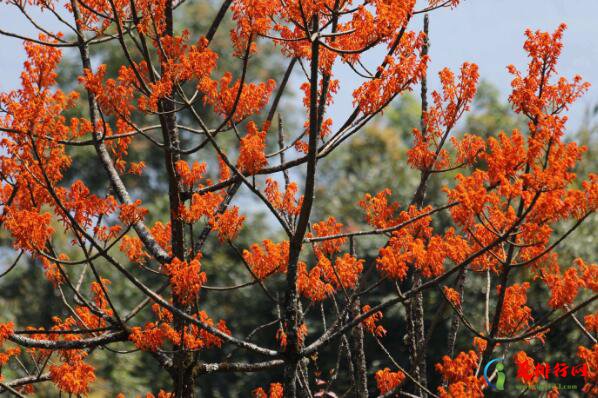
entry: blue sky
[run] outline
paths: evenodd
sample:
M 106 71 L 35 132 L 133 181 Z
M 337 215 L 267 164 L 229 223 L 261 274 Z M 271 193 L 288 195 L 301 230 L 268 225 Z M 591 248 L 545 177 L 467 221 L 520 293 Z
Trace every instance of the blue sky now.
M 465 60 L 479 64 L 481 77 L 497 85 L 506 99 L 510 89 L 510 77 L 506 71 L 506 65 L 512 63 L 521 68 L 525 68 L 526 61 L 522 46 L 524 39 L 523 32 L 527 28 L 553 31 L 562 21 L 569 25 L 564 38 L 565 48 L 560 61 L 559 72 L 566 77 L 580 74 L 593 85 L 588 94 L 571 108 L 569 128 L 576 128 L 582 119 L 584 108 L 598 103 L 598 24 L 595 19 L 598 14 L 598 0 L 464 0 L 457 8 L 437 11 L 431 14 L 431 88 L 437 87 L 436 72 L 446 66 L 456 70 Z M 0 36 L 0 92 L 18 86 L 18 77 L 24 56 L 19 40 Z M 4 4 L 0 6 L 0 29 L 33 35 L 33 30 L 14 8 Z M 340 81 L 350 81 L 342 89 L 332 111 L 336 113 L 348 113 L 351 103 L 351 93 L 358 81 L 344 69 L 338 69 Z M 39 17 L 50 28 L 57 28 L 50 15 L 43 14 Z M 412 30 L 421 27 L 421 17 L 411 25 Z M 374 62 L 381 52 L 374 52 L 369 61 Z

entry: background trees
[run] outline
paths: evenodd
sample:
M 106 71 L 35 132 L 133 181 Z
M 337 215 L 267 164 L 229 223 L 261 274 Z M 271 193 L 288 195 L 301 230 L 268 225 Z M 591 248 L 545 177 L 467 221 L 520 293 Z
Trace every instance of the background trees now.
M 590 368 L 581 382 L 589 395 L 595 390 L 596 273 L 591 246 L 567 245 L 596 209 L 596 186 L 592 163 L 580 163 L 585 150 L 565 137 L 564 112 L 588 87 L 578 76 L 568 80 L 556 73 L 564 26 L 553 33 L 528 32 L 524 47 L 531 62 L 522 72 L 511 66 L 513 89 L 509 107 L 500 103 L 489 85 L 482 85 L 476 101 L 477 67 L 466 62 L 455 74 L 446 68 L 440 72 L 441 92 L 426 92 L 428 47 L 420 16 L 457 3 L 434 1 L 420 9 L 411 1 L 375 2 L 365 7 L 342 2 L 265 2 L 227 1 L 214 7 L 161 1 L 67 2 L 34 4 L 63 20 L 70 37 L 47 32 L 38 38 L 25 38 L 29 59 L 24 67 L 21 89 L 2 95 L 2 228 L 13 253 L 2 278 L 4 298 L 16 304 L 0 325 L 4 389 L 14 394 L 63 392 L 78 395 L 104 391 L 138 394 L 163 389 L 162 396 L 290 396 L 480 396 L 489 393 L 479 369 L 493 357 L 504 356 L 509 363 L 526 361 L 540 351 L 539 361 L 571 358 L 570 344 L 580 342 L 579 359 Z M 333 73 L 335 64 L 347 63 L 364 82 L 354 91 L 353 109 L 345 120 L 327 111 L 341 82 Z M 377 46 L 388 50 L 375 69 L 363 65 L 362 55 Z M 61 65 L 61 47 L 77 49 L 77 54 Z M 591 125 L 579 137 L 592 146 Z

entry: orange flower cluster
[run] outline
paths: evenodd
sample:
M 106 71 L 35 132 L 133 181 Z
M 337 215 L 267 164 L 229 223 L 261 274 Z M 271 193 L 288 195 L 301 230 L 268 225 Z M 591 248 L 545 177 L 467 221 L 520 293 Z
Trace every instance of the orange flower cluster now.
M 517 332 L 525 329 L 529 326 L 529 322 L 533 320 L 530 307 L 526 306 L 527 300 L 527 291 L 531 285 L 527 282 L 520 284 L 515 284 L 506 288 L 503 307 L 499 321 L 498 330 L 498 334 L 501 336 L 511 336 Z M 500 291 L 501 287 L 499 285 L 496 290 Z
M 595 291 L 597 290 L 596 275 L 598 275 L 598 265 L 594 264 L 590 265 L 586 265 L 580 258 L 575 261 L 577 268 L 571 267 L 567 268 L 561 275 L 560 267 L 556 261 L 550 262 L 546 269 L 541 270 L 542 278 L 548 287 L 551 293 L 551 297 L 548 302 L 549 306 L 554 309 L 563 307 L 572 304 L 578 294 L 580 288 L 587 287 Z
M 79 81 L 83 84 L 85 88 L 95 94 L 98 103 L 104 113 L 108 115 L 113 115 L 123 120 L 129 117 L 134 109 L 133 103 L 134 95 L 134 83 L 136 78 L 132 68 L 123 65 L 119 70 L 117 80 L 113 79 L 108 79 L 104 82 L 107 69 L 107 65 L 103 64 L 97 67 L 97 73 L 85 68 L 83 76 L 79 77 Z
M 324 221 L 312 224 L 312 229 L 314 230 L 317 237 L 330 236 L 340 234 L 343 226 L 341 223 L 337 223 L 335 218 L 331 216 Z M 319 242 L 316 245 L 317 249 L 327 255 L 331 255 L 340 251 L 341 246 L 346 242 L 347 238 L 343 238 L 329 239 Z
M 231 31 L 231 38 L 235 51 L 235 55 L 240 56 L 244 55 L 249 46 L 249 52 L 253 53 L 257 50 L 254 41 L 250 45 L 249 41 L 255 39 L 257 35 L 262 35 L 267 33 L 272 27 L 272 17 L 278 13 L 282 5 L 280 3 L 266 0 L 236 0 L 232 2 L 231 8 L 234 22 L 236 22 L 235 29 Z
M 307 264 L 303 262 L 298 262 L 297 279 L 297 289 L 300 294 L 309 299 L 315 302 L 322 301 L 328 296 L 334 293 L 335 290 L 331 283 L 323 280 L 323 270 L 321 266 L 314 266 L 308 272 L 307 268 Z M 328 261 L 324 256 L 324 261 Z
M 159 54 L 162 60 L 162 66 L 163 70 L 161 80 L 163 82 L 182 82 L 190 80 L 197 80 L 199 85 L 210 76 L 217 63 L 218 55 L 210 49 L 208 40 L 204 37 L 200 37 L 195 44 L 188 44 L 190 35 L 189 31 L 183 30 L 182 35 L 178 36 L 164 36 L 160 39 L 164 54 L 160 50 Z
M 548 259 L 549 267 L 543 266 L 547 256 L 542 256 L 549 244 L 552 232 L 551 224 L 568 218 L 579 219 L 596 208 L 596 178 L 592 176 L 582 183 L 582 189 L 570 188 L 575 178 L 574 168 L 585 149 L 573 143 L 566 144 L 561 141 L 564 131 L 565 117 L 560 116 L 561 111 L 578 98 L 588 87 L 578 76 L 571 84 L 564 78 L 557 78 L 555 66 L 561 50 L 564 25 L 552 34 L 528 31 L 525 48 L 531 58 L 527 73 L 524 77 L 513 67 L 509 68 L 513 74 L 513 92 L 510 99 L 516 111 L 525 114 L 530 120 L 529 126 L 530 134 L 527 139 L 516 129 L 509 135 L 504 133 L 488 140 L 488 150 L 484 149 L 483 142 L 468 142 L 465 138 L 461 143 L 470 149 L 465 149 L 457 145 L 457 159 L 465 164 L 475 159 L 466 155 L 474 153 L 487 165 L 486 170 L 478 169 L 468 176 L 458 175 L 456 187 L 445 189 L 450 200 L 460 203 L 450 209 L 455 224 L 465 228 L 473 244 L 470 250 L 477 250 L 490 243 L 500 234 L 510 228 L 517 219 L 516 203 L 521 202 L 526 207 L 533 203 L 534 207 L 520 227 L 517 242 L 522 247 L 518 252 L 518 261 L 529 261 L 533 268 L 543 268 L 541 278 L 546 280 L 554 294 L 549 305 L 555 308 L 572 302 L 580 285 L 581 274 L 579 270 L 568 270 L 561 274 L 553 259 Z M 473 262 L 472 269 L 479 270 L 491 269 L 498 272 L 496 260 L 487 252 Z M 504 245 L 500 245 L 493 252 L 504 255 Z M 448 123 L 453 123 L 455 118 L 450 116 Z M 431 120 L 445 120 L 440 117 Z
M 220 205 L 223 199 L 221 194 L 213 192 L 209 192 L 204 194 L 194 193 L 191 198 L 191 202 L 188 208 L 182 204 L 179 210 L 181 219 L 185 222 L 191 224 L 197 222 L 203 217 L 209 220 L 212 220 L 217 209 Z
M 378 270 L 389 278 L 403 280 L 407 274 L 410 264 L 420 271 L 424 277 L 434 277 L 444 273 L 444 262 L 448 257 L 454 261 L 463 257 L 463 251 L 468 249 L 465 241 L 456 237 L 453 230 L 447 230 L 444 236 L 432 235 L 431 217 L 423 217 L 403 228 L 395 231 L 387 246 L 380 249 L 379 256 L 376 261 Z M 403 223 L 431 210 L 430 206 L 419 211 L 412 205 L 408 211 L 401 212 L 396 223 Z
M 453 189 L 445 189 L 451 201 L 458 201 L 459 205 L 451 208 L 451 214 L 454 221 L 459 225 L 466 227 L 472 227 L 475 223 L 475 216 L 481 214 L 485 206 L 491 199 L 487 192 L 486 188 L 484 184 L 487 180 L 487 174 L 480 170 L 476 170 L 471 176 L 464 176 L 460 173 L 456 178 L 458 182 L 457 186 Z
M 180 303 L 184 305 L 192 303 L 197 297 L 202 286 L 207 280 L 206 274 L 201 271 L 201 266 L 200 262 L 201 256 L 200 252 L 195 258 L 188 262 L 176 258 L 170 263 L 164 265 L 165 271 L 169 277 L 172 290 Z
M 112 213 L 117 206 L 116 201 L 111 195 L 107 196 L 106 199 L 102 199 L 95 195 L 91 194 L 90 190 L 81 180 L 77 180 L 71 185 L 70 190 L 58 189 L 57 193 L 60 197 L 64 206 L 71 214 L 78 224 L 86 228 L 91 227 L 95 218 L 101 216 L 106 216 Z M 60 217 L 64 223 L 67 221 L 66 216 L 60 212 Z
M 6 339 L 13 335 L 14 331 L 14 323 L 12 322 L 8 322 L 6 323 L 0 323 L 0 347 L 1 347 Z
M 210 224 L 218 234 L 218 237 L 221 242 L 228 241 L 232 241 L 238 234 L 243 225 L 246 216 L 239 216 L 238 211 L 238 206 L 234 206 L 215 216 L 210 220 Z
M 57 263 L 51 261 L 44 257 L 41 257 L 42 265 L 46 273 L 46 279 L 48 279 L 48 282 L 52 283 L 52 286 L 56 286 L 61 285 L 64 281 L 64 277 L 60 271 Z M 68 260 L 68 256 L 62 252 L 57 258 L 62 261 Z
M 61 365 L 51 365 L 49 368 L 51 378 L 54 383 L 60 390 L 70 394 L 85 395 L 89 392 L 89 384 L 95 381 L 95 377 L 94 368 L 90 365 L 80 362 L 76 362 L 72 364 L 64 363 Z
M 361 112 L 369 115 L 377 112 L 386 105 L 395 97 L 403 91 L 408 90 L 424 76 L 427 67 L 428 57 L 420 54 L 423 44 L 424 37 L 423 34 L 417 35 L 413 32 L 405 32 L 396 53 L 386 58 L 386 67 L 379 70 L 380 77 L 375 79 L 369 80 L 364 83 L 353 92 L 354 103 L 357 104 Z
M 486 144 L 483 138 L 475 135 L 465 134 L 461 140 L 454 137 L 450 139 L 456 151 L 456 156 L 455 161 L 457 165 L 473 165 L 483 153 L 486 148 Z
M 328 106 L 333 103 L 333 96 L 337 93 L 339 86 L 338 80 L 334 79 L 329 79 L 325 99 L 325 105 Z M 310 82 L 305 82 L 300 87 L 304 94 L 303 97 L 303 103 L 304 107 L 309 113 L 311 98 L 310 90 L 311 86 Z M 322 120 L 320 127 L 319 134 L 320 138 L 323 139 L 329 134 L 333 121 L 330 117 Z M 308 151 L 308 144 L 302 141 L 296 141 L 295 145 L 297 150 L 307 154 Z M 322 55 L 329 54 L 333 56 L 330 60 L 330 64 L 322 68 L 327 72 L 323 72 L 330 76 L 332 75 L 329 68 L 331 68 L 335 55 L 329 51 L 325 51 Z M 317 94 L 318 99 L 323 97 L 323 85 L 324 81 L 323 78 L 320 82 Z M 306 134 L 309 129 L 309 119 L 308 117 L 304 123 L 304 134 Z M 324 59 L 320 58 L 320 64 L 324 63 L 325 56 Z
M 476 336 L 476 337 L 473 338 L 473 345 L 476 349 L 479 354 L 483 353 L 485 350 L 487 346 L 487 341 L 484 339 Z
M 83 349 L 59 350 L 60 364 L 55 363 L 49 366 L 50 379 L 60 391 L 71 394 L 86 395 L 89 391 L 90 384 L 94 382 L 96 378 L 93 366 L 85 363 L 84 360 L 89 353 Z M 76 327 L 85 328 L 93 327 L 100 324 L 97 316 L 88 313 L 89 318 L 96 318 L 92 320 L 91 325 L 82 324 L 70 316 L 63 321 L 57 317 L 52 318 L 55 325 L 50 330 L 71 330 Z M 80 340 L 83 336 L 75 334 L 67 334 L 63 335 L 55 334 L 32 334 L 30 338 L 57 341 L 61 340 L 68 341 L 73 341 Z M 52 355 L 52 350 L 39 349 L 41 356 L 43 357 Z M 74 310 L 79 314 L 85 315 L 85 311 L 80 307 L 78 307 Z M 106 309 L 101 300 L 99 302 L 102 306 L 101 311 Z M 97 287 L 94 293 L 97 300 Z M 33 353 L 38 349 L 30 349 Z
M 514 362 L 519 369 L 535 369 L 535 366 L 533 358 L 529 357 L 524 351 L 520 351 L 515 354 L 513 358 Z M 538 375 L 533 372 L 524 373 L 516 375 L 516 378 L 522 383 L 528 385 L 533 385 L 537 383 L 539 379 Z
M 435 367 L 442 377 L 448 384 L 447 388 L 439 387 L 438 390 L 440 398 L 484 398 L 483 390 L 485 383 L 484 378 L 475 376 L 479 358 L 477 354 L 473 351 L 468 352 L 461 352 L 453 359 L 447 356 L 442 357 L 442 363 L 437 363 Z
M 514 177 L 517 173 L 525 164 L 527 155 L 524 138 L 520 131 L 516 129 L 512 131 L 511 138 L 503 132 L 499 133 L 498 139 L 491 137 L 488 142 L 490 150 L 485 156 L 485 160 L 488 165 L 488 169 L 489 183 L 494 184 L 500 182 L 504 182 Z
M 298 265 L 297 286 L 299 293 L 313 301 L 321 301 L 338 289 L 354 289 L 357 284 L 359 276 L 363 270 L 363 260 L 359 260 L 347 253 L 336 258 L 333 265 L 331 261 L 321 252 L 317 252 L 318 263 L 308 271 L 306 263 L 300 262 Z
M 355 63 L 359 58 L 359 51 L 369 47 L 378 42 L 387 42 L 395 38 L 398 31 L 407 21 L 416 3 L 414 0 L 403 0 L 381 1 L 377 0 L 370 3 L 375 7 L 358 7 L 348 22 L 339 24 L 338 31 L 345 33 L 337 38 L 334 42 L 335 46 L 344 50 L 354 52 L 342 53 L 343 59 L 347 62 Z
M 270 178 L 266 178 L 266 184 L 265 195 L 268 200 L 276 210 L 280 211 L 288 217 L 296 217 L 300 212 L 303 201 L 303 195 L 297 201 L 296 196 L 298 189 L 296 182 L 290 182 L 285 190 L 284 195 L 279 191 L 278 182 Z
M 21 210 L 10 208 L 7 215 L 4 220 L 5 228 L 10 232 L 14 239 L 13 246 L 17 249 L 25 250 L 33 253 L 39 250 L 43 250 L 54 231 L 50 225 L 51 215 L 47 213 L 40 214 L 40 211 L 30 210 Z
M 205 79 L 200 83 L 199 88 L 205 95 L 204 102 L 213 106 L 215 112 L 224 117 L 230 117 L 232 122 L 237 123 L 243 120 L 249 116 L 259 112 L 268 102 L 271 94 L 276 84 L 274 80 L 269 80 L 265 83 L 256 84 L 252 83 L 248 84 L 244 83 L 241 90 L 241 82 L 237 81 L 231 86 L 233 78 L 231 73 L 226 72 L 219 82 L 213 80 Z
M 594 396 L 598 395 L 598 344 L 594 344 L 591 349 L 579 345 L 577 354 L 580 359 L 587 365 L 588 371 L 587 376 L 584 377 L 586 383 L 582 390 L 587 396 Z
M 258 279 L 263 279 L 271 275 L 276 272 L 286 272 L 288 263 L 289 249 L 289 241 L 284 241 L 278 244 L 268 240 L 264 240 L 262 243 L 263 248 L 256 244 L 251 245 L 250 250 L 243 250 L 243 259 L 249 266 Z
M 156 241 L 165 251 L 171 255 L 171 226 L 170 222 L 164 224 L 158 220 L 151 228 L 150 232 L 152 236 Z
M 142 201 L 138 199 L 134 203 L 128 204 L 124 204 L 120 205 L 120 211 L 119 218 L 123 223 L 127 225 L 131 225 L 136 223 L 142 220 L 148 214 L 148 210 L 140 206 Z
M 383 318 L 383 314 L 381 311 L 377 311 L 370 316 L 366 318 L 362 321 L 363 326 L 372 334 L 379 337 L 383 337 L 387 332 L 385 328 L 380 325 L 375 324 Z M 371 310 L 371 306 L 365 304 L 362 308 L 362 313 L 365 313 Z
M 190 168 L 189 164 L 183 160 L 178 160 L 175 165 L 177 173 L 179 176 L 182 184 L 186 187 L 190 189 L 197 184 L 203 177 L 206 172 L 207 166 L 205 162 L 200 163 L 197 161 L 194 162 Z
M 278 383 L 274 383 L 270 384 L 269 394 L 268 395 L 262 387 L 257 388 L 253 392 L 254 398 L 281 398 L 284 396 L 284 392 L 282 384 Z
M 143 244 L 139 238 L 126 235 L 121 239 L 121 242 L 119 248 L 120 251 L 125 254 L 130 261 L 135 263 L 142 264 L 146 262 L 150 257 L 148 253 L 144 249 Z
M 451 304 L 457 308 L 461 308 L 461 295 L 455 290 L 449 287 L 445 286 L 443 286 L 443 292 L 445 297 Z
M 388 197 L 392 194 L 391 190 L 387 188 L 373 196 L 369 193 L 365 195 L 363 200 L 358 203 L 361 208 L 365 211 L 365 218 L 368 223 L 369 224 L 377 228 L 386 228 L 391 227 L 397 224 L 396 216 L 396 212 L 399 207 L 398 202 L 388 203 Z
M 151 307 L 157 318 L 156 322 L 147 322 L 143 328 L 139 327 L 132 327 L 129 339 L 141 350 L 146 351 L 155 352 L 162 348 L 165 343 L 168 342 L 177 347 L 183 345 L 188 349 L 193 350 L 207 349 L 211 347 L 221 347 L 222 343 L 221 339 L 195 324 L 185 326 L 183 333 L 178 332 L 173 326 L 173 314 L 155 304 Z M 219 330 L 224 333 L 229 335 L 232 334 L 222 319 L 217 324 L 203 311 L 199 311 L 194 317 L 204 323 Z
M 95 94 L 104 113 L 116 116 L 122 124 L 131 124 L 131 114 L 135 109 L 133 100 L 139 92 L 137 104 L 140 111 L 149 112 L 156 112 L 162 99 L 168 96 L 173 92 L 175 85 L 191 80 L 197 80 L 199 88 L 209 86 L 211 72 L 216 66 L 217 55 L 208 48 L 208 41 L 204 38 L 200 38 L 196 44 L 188 44 L 189 38 L 189 33 L 185 31 L 182 36 L 164 36 L 154 42 L 162 51 L 158 52 L 161 62 L 161 75 L 157 80 L 152 81 L 146 62 L 134 63 L 129 66 L 120 66 L 117 79 L 108 79 L 104 82 L 106 71 L 106 65 L 100 65 L 95 73 L 86 69 L 80 80 L 89 90 Z M 144 90 L 139 90 L 139 77 L 143 80 Z M 159 1 L 165 4 L 163 0 Z
M 267 163 L 265 152 L 266 144 L 266 131 L 259 131 L 255 123 L 252 121 L 247 124 L 247 135 L 241 139 L 240 149 L 237 168 L 242 172 L 250 175 L 258 173 Z
M 383 395 L 389 393 L 394 390 L 402 384 L 406 377 L 404 373 L 400 371 L 393 372 L 388 368 L 383 368 L 385 369 L 376 371 L 375 376 L 376 383 L 380 394 Z
M 317 264 L 322 266 L 325 278 L 330 281 L 337 288 L 354 289 L 357 285 L 358 279 L 362 272 L 364 260 L 362 259 L 357 259 L 348 253 L 345 253 L 341 256 L 335 258 L 334 266 L 326 257 L 321 256 L 322 261 Z
M 10 360 L 10 358 L 18 356 L 21 352 L 21 351 L 20 347 L 14 347 L 6 350 L 2 352 L 0 352 L 0 380 L 1 382 L 3 377 L 1 371 L 3 366 L 7 364 Z
M 589 314 L 584 317 L 584 322 L 586 329 L 592 333 L 598 333 L 598 313 L 594 314 Z
M 469 106 L 476 92 L 476 84 L 479 76 L 477 64 L 465 63 L 462 65 L 458 83 L 452 71 L 446 68 L 439 72 L 440 79 L 442 86 L 442 94 L 436 91 L 432 92 L 433 105 L 424 115 L 425 132 L 414 129 L 415 138 L 413 147 L 408 152 L 408 162 L 412 167 L 422 170 L 440 170 L 451 166 L 447 151 L 442 148 L 445 138 L 465 111 L 469 110 Z M 461 143 L 456 139 L 452 140 L 458 151 L 458 162 L 464 162 L 473 163 L 478 155 L 484 147 L 483 139 L 472 136 L 465 136 Z
M 512 64 L 508 69 L 514 76 L 512 83 L 513 91 L 509 99 L 513 104 L 516 112 L 521 112 L 533 119 L 543 114 L 547 105 L 552 106 L 556 110 L 573 102 L 589 88 L 589 84 L 581 82 L 581 78 L 576 76 L 573 83 L 569 83 L 562 77 L 555 86 L 546 84 L 556 72 L 556 66 L 563 47 L 562 38 L 567 25 L 561 24 L 552 34 L 539 31 L 533 32 L 528 29 L 525 33 L 527 37 L 524 47 L 530 58 L 526 77 L 522 75 Z M 540 85 L 544 85 L 543 89 L 539 91 Z M 540 92 L 540 97 L 536 94 Z

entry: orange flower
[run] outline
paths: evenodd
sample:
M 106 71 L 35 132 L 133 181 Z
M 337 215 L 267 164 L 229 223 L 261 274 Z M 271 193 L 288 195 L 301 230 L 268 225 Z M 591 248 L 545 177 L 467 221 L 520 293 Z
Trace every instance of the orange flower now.
M 176 258 L 170 263 L 164 265 L 165 270 L 170 279 L 170 283 L 172 290 L 181 304 L 189 304 L 193 302 L 198 295 L 202 285 L 206 282 L 207 278 L 205 273 L 201 272 L 201 266 L 200 262 L 201 256 L 200 252 L 194 259 L 189 262 Z
M 4 352 L 0 352 L 0 368 L 8 363 L 11 357 L 18 356 L 21 352 L 21 351 L 20 347 L 16 347 L 8 349 Z M 0 375 L 0 381 L 1 379 L 1 373 Z
M 445 286 L 443 286 L 443 291 L 446 298 L 452 305 L 458 308 L 462 307 L 461 306 L 461 297 L 459 293 L 455 290 L 449 287 Z
M 473 338 L 473 344 L 477 351 L 480 354 L 484 352 L 487 346 L 487 341 L 477 336 Z
M 454 221 L 459 225 L 467 227 L 473 226 L 475 220 L 475 216 L 481 213 L 485 206 L 490 200 L 486 189 L 484 185 L 488 178 L 487 174 L 480 170 L 476 170 L 473 174 L 467 177 L 460 174 L 456 176 L 458 183 L 454 189 L 445 188 L 451 201 L 458 201 L 459 205 L 452 207 L 450 211 Z
M 594 314 L 589 314 L 584 317 L 584 319 L 585 327 L 592 333 L 598 333 L 598 313 Z
M 400 371 L 393 372 L 388 368 L 383 368 L 385 369 L 376 371 L 375 376 L 377 387 L 381 395 L 383 395 L 395 390 L 396 388 L 402 384 L 406 377 L 404 373 Z
M 377 228 L 386 228 L 391 227 L 397 224 L 395 213 L 399 206 L 398 202 L 388 203 L 388 198 L 392 193 L 391 189 L 386 189 L 373 196 L 367 193 L 364 198 L 364 199 L 359 202 L 359 206 L 364 209 L 366 221 L 371 225 Z
M 271 383 L 270 386 L 269 394 L 266 393 L 264 389 L 260 387 L 254 390 L 253 392 L 254 398 L 281 398 L 284 396 L 284 392 L 283 387 L 280 383 Z
M 9 322 L 7 323 L 0 323 L 0 347 L 1 347 L 6 339 L 13 335 L 14 331 L 14 324 L 13 322 Z
M 34 252 L 38 250 L 43 250 L 54 231 L 50 225 L 51 215 L 48 213 L 41 214 L 36 211 L 10 209 L 4 223 L 5 227 L 12 235 L 15 239 L 13 245 L 17 249 L 22 249 L 30 252 Z
M 561 274 L 558 263 L 554 262 L 551 265 L 551 269 L 542 272 L 544 282 L 545 282 L 551 292 L 551 296 L 548 302 L 549 306 L 554 309 L 560 308 L 572 304 L 578 294 L 579 288 L 585 285 L 584 281 L 580 276 L 575 268 L 571 267 Z
M 135 163 L 130 163 L 129 168 L 129 174 L 137 175 L 141 175 L 145 167 L 145 163 L 142 161 Z
M 230 168 L 222 158 L 221 156 L 218 156 L 219 171 L 220 177 L 220 181 L 224 181 L 229 179 L 231 175 L 231 170 Z
M 233 207 L 216 216 L 211 223 L 213 227 L 218 233 L 218 237 L 221 242 L 233 240 L 236 236 L 242 227 L 245 216 L 238 216 L 238 206 L 233 206 Z
M 324 281 L 322 277 L 323 271 L 322 266 L 316 266 L 307 272 L 307 265 L 303 262 L 298 262 L 297 279 L 297 288 L 299 293 L 305 297 L 315 302 L 322 301 L 328 296 L 334 293 L 334 287 L 329 283 Z M 328 261 L 326 258 L 322 256 L 324 261 Z
M 531 309 L 526 305 L 527 299 L 527 290 L 530 286 L 530 284 L 526 282 L 521 284 L 515 284 L 506 288 L 505 297 L 498 328 L 500 336 L 510 336 L 521 330 L 525 330 L 533 319 L 531 315 Z M 501 287 L 499 286 L 496 288 L 500 291 Z
M 138 199 L 134 203 L 130 204 L 123 204 L 120 206 L 121 210 L 120 213 L 119 218 L 124 224 L 131 225 L 137 222 L 142 220 L 148 212 L 148 210 L 140 206 L 142 201 Z
M 478 356 L 473 350 L 468 352 L 461 352 L 453 359 L 447 356 L 444 356 L 441 363 L 436 364 L 436 370 L 441 374 L 444 381 L 448 383 L 447 388 L 439 387 L 438 390 L 440 398 L 483 398 L 484 395 L 482 391 L 485 385 L 484 379 L 475 377 L 475 373 L 477 368 Z
M 270 178 L 266 178 L 266 186 L 265 193 L 267 198 L 274 208 L 290 216 L 296 216 L 299 214 L 303 200 L 303 196 L 300 197 L 298 201 L 295 198 L 298 188 L 296 183 L 292 182 L 288 184 L 283 197 L 278 188 L 278 182 Z
M 161 247 L 165 250 L 170 253 L 171 251 L 171 228 L 170 223 L 164 224 L 158 220 L 151 228 L 150 231 L 152 236 Z
M 535 367 L 533 358 L 529 357 L 525 352 L 520 351 L 515 354 L 513 358 L 518 370 L 516 377 L 521 383 L 532 386 L 538 382 L 538 377 L 534 371 Z
M 202 194 L 194 193 L 192 196 L 189 208 L 181 205 L 180 214 L 182 220 L 187 223 L 194 223 L 198 221 L 203 217 L 211 219 L 215 213 L 223 198 L 220 194 L 213 192 L 207 192 L 209 193 Z
M 198 86 L 199 90 L 205 94 L 204 98 L 204 102 L 213 106 L 215 112 L 225 117 L 232 116 L 231 121 L 237 123 L 249 116 L 258 112 L 268 103 L 271 94 L 276 84 L 274 80 L 269 80 L 265 83 L 256 84 L 252 83 L 243 85 L 240 96 L 238 95 L 240 83 L 238 80 L 231 86 L 233 78 L 231 72 L 226 72 L 219 82 L 206 78 L 201 80 Z M 234 115 L 231 114 L 236 103 L 236 107 Z
M 206 171 L 207 167 L 206 163 L 200 163 L 196 160 L 190 168 L 189 165 L 185 160 L 180 160 L 175 163 L 176 170 L 181 180 L 182 184 L 188 188 L 190 188 L 197 184 L 203 177 Z
M 451 141 L 456 149 L 457 153 L 456 160 L 457 164 L 462 164 L 473 165 L 476 161 L 483 153 L 486 147 L 484 139 L 478 136 L 469 134 L 465 134 L 461 140 L 451 136 Z
M 408 269 L 407 260 L 406 256 L 394 248 L 393 248 L 391 244 L 380 249 L 379 257 L 376 260 L 378 270 L 390 278 L 395 279 L 402 280 L 406 277 Z
M 49 368 L 51 379 L 58 389 L 64 392 L 71 394 L 86 395 L 89 391 L 89 384 L 93 382 L 96 378 L 93 367 L 80 361 L 73 364 L 65 363 L 61 365 L 51 365 Z
M 263 279 L 275 272 L 286 272 L 288 263 L 289 249 L 289 241 L 284 241 L 277 244 L 269 240 L 264 240 L 262 243 L 263 248 L 256 244 L 251 245 L 250 250 L 243 250 L 243 258 L 251 268 L 256 277 L 260 279 Z
M 372 114 L 378 111 L 385 106 L 397 95 L 403 91 L 409 89 L 420 80 L 425 73 L 427 67 L 428 57 L 421 54 L 424 36 L 423 34 L 417 35 L 413 32 L 405 32 L 402 37 L 397 53 L 386 58 L 386 67 L 380 71 L 380 77 L 375 79 L 369 80 L 364 83 L 353 92 L 354 102 L 364 114 Z
M 333 235 L 340 234 L 343 226 L 341 223 L 337 223 L 335 217 L 328 217 L 327 220 L 312 224 L 312 228 L 318 237 L 325 236 L 329 236 Z M 338 238 L 336 239 L 330 239 L 318 242 L 317 247 L 321 250 L 327 255 L 331 255 L 339 251 L 341 246 L 346 242 L 347 238 Z
M 141 264 L 145 263 L 150 256 L 143 248 L 143 244 L 140 239 L 136 237 L 131 237 L 126 235 L 122 238 L 119 250 L 123 253 L 128 257 L 130 261 Z
M 129 339 L 134 343 L 136 347 L 143 351 L 147 351 L 154 352 L 158 350 L 163 344 L 165 337 L 163 331 L 154 324 L 150 322 L 151 323 L 147 323 L 143 329 L 139 327 L 132 327 Z
M 51 261 L 44 257 L 40 260 L 42 261 L 42 265 L 45 270 L 45 274 L 47 279 L 56 287 L 64 282 L 64 275 L 60 272 L 59 265 L 56 263 Z M 59 256 L 59 260 L 63 261 L 68 260 L 68 256 L 62 253 Z
M 377 311 L 368 317 L 363 320 L 362 323 L 364 326 L 370 333 L 379 337 L 383 337 L 387 332 L 385 328 L 380 325 L 375 324 L 380 321 L 383 317 L 383 313 L 381 311 Z M 365 313 L 371 310 L 371 306 L 365 305 L 362 309 L 362 313 Z
M 577 354 L 580 359 L 582 359 L 583 363 L 587 368 L 587 374 L 584 378 L 586 383 L 582 390 L 588 396 L 596 396 L 598 393 L 598 344 L 594 344 L 592 349 L 587 348 L 579 345 Z
M 319 260 L 318 265 L 322 267 L 325 278 L 333 284 L 337 288 L 354 289 L 356 286 L 360 275 L 363 270 L 364 259 L 359 259 L 359 260 L 347 253 L 335 259 L 334 267 L 324 256 L 320 255 L 321 262 Z
M 247 135 L 241 139 L 240 149 L 238 163 L 238 167 L 241 172 L 252 175 L 260 171 L 267 163 L 265 152 L 266 142 L 266 131 L 259 131 L 255 123 L 250 121 L 247 126 Z

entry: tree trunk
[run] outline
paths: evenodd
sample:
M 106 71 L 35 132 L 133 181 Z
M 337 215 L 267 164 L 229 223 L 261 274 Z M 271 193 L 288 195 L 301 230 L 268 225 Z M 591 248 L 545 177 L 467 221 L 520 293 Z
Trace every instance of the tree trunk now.
M 363 326 L 360 322 L 351 332 L 351 349 L 354 353 L 353 357 L 354 365 L 356 391 L 355 398 L 368 398 L 367 377 L 367 370 L 364 343 L 364 333 Z M 352 316 L 356 317 L 361 313 L 360 306 L 360 301 L 358 297 L 355 301 L 352 311 Z

